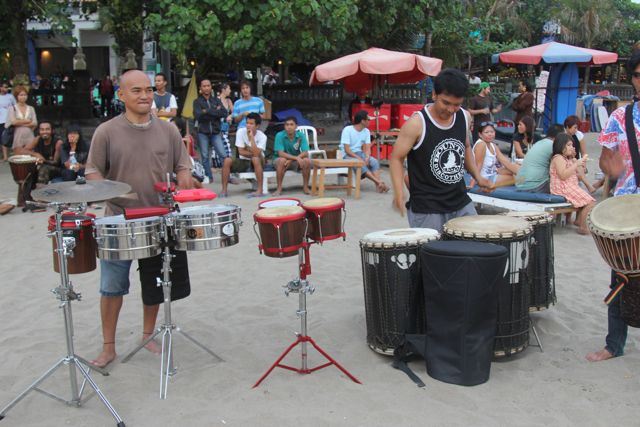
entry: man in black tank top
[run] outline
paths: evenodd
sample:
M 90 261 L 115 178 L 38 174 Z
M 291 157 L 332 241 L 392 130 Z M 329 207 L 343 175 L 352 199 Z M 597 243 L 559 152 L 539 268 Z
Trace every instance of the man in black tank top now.
M 491 191 L 495 185 L 480 175 L 473 160 L 469 139 L 469 116 L 461 107 L 468 89 L 468 82 L 463 73 L 454 69 L 445 69 L 434 79 L 433 104 L 428 104 L 419 112 L 413 115 L 402 128 L 395 144 L 390 163 L 394 192 L 394 205 L 404 216 L 405 206 L 403 185 L 404 175 L 403 161 L 407 158 L 410 198 L 406 205 L 410 226 L 435 229 L 441 231 L 444 224 L 451 218 L 476 214 L 473 204 L 467 195 L 464 179 L 465 168 L 483 189 Z

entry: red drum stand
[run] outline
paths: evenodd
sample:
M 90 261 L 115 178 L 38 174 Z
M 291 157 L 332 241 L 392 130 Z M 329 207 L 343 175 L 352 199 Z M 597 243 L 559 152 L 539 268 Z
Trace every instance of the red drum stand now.
M 310 253 L 310 243 L 306 243 L 300 248 L 298 253 L 299 265 L 299 277 L 289 282 L 285 286 L 285 295 L 287 296 L 291 293 L 299 293 L 299 308 L 296 313 L 301 321 L 301 331 L 296 334 L 297 338 L 278 358 L 253 386 L 254 389 L 259 386 L 264 379 L 277 367 L 285 369 L 302 374 L 309 374 L 324 368 L 334 365 L 354 382 L 360 384 L 362 383 L 334 359 L 315 342 L 311 337 L 307 335 L 307 316 L 306 295 L 314 293 L 314 288 L 306 277 L 311 274 Z M 309 343 L 323 356 L 329 361 L 312 368 L 308 368 L 307 351 L 307 343 Z M 301 366 L 298 368 L 280 363 L 299 343 L 301 346 Z

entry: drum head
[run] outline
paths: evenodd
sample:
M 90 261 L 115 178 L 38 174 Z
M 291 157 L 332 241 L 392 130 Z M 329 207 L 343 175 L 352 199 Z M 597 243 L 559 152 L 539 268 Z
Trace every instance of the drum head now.
M 314 211 L 317 210 L 327 210 L 338 209 L 344 206 L 345 202 L 339 198 L 318 198 L 314 199 L 308 200 L 302 203 L 302 207 L 306 209 Z
M 543 223 L 552 222 L 553 216 L 545 212 L 529 211 L 510 211 L 503 214 L 506 216 L 525 219 L 526 220 L 537 224 L 539 223 Z
M 96 226 L 105 225 L 114 225 L 130 223 L 157 222 L 160 222 L 160 217 L 156 216 L 134 219 L 129 220 L 125 219 L 124 215 L 117 215 L 113 216 L 109 216 L 97 219 L 94 222 Z
M 261 209 L 276 207 L 287 206 L 300 206 L 301 203 L 299 199 L 293 198 L 288 198 L 273 198 L 262 201 L 258 204 L 258 208 Z
M 452 235 L 485 238 L 507 238 L 519 236 L 526 236 L 532 234 L 532 227 L 527 221 L 521 218 L 510 217 L 502 215 L 477 215 L 460 217 L 449 220 L 444 226 L 444 233 Z
M 279 207 L 275 207 L 262 209 L 258 210 L 255 214 L 256 219 L 284 219 L 288 217 L 293 217 L 290 219 L 294 219 L 301 216 L 305 214 L 305 210 L 299 206 L 281 206 Z
M 623 234 L 636 233 L 640 232 L 640 221 L 638 218 L 638 212 L 640 212 L 640 195 L 625 195 L 616 197 L 609 198 L 601 202 L 594 207 L 589 216 L 590 228 L 594 231 L 600 231 L 617 234 Z
M 29 155 L 13 155 L 8 158 L 9 163 L 35 163 L 37 160 L 37 158 Z
M 361 243 L 367 246 L 375 246 L 390 247 L 401 244 L 417 244 L 439 239 L 439 233 L 435 230 L 427 228 L 405 228 L 403 229 L 392 229 L 373 232 L 367 234 L 361 239 Z
M 234 205 L 220 205 L 216 204 L 214 205 L 201 205 L 197 206 L 181 207 L 179 212 L 175 212 L 174 215 L 178 217 L 200 216 L 205 215 L 213 214 L 220 215 L 230 214 L 239 210 L 238 206 Z

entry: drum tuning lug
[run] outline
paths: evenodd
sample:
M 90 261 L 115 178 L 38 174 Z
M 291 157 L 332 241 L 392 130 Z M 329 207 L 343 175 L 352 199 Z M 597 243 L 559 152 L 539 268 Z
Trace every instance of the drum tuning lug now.
M 156 277 L 156 285 L 157 287 L 161 287 L 163 282 L 161 278 L 160 277 Z
M 296 313 L 297 317 L 301 317 L 306 314 L 306 310 L 297 310 Z M 298 333 L 295 334 L 299 335 Z

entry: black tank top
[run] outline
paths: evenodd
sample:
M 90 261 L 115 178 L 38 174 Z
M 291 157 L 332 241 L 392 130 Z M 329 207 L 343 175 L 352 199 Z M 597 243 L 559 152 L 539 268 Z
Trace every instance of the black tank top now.
M 448 213 L 461 209 L 471 201 L 467 194 L 464 179 L 464 172 L 465 145 L 468 127 L 464 111 L 461 109 L 455 114 L 453 122 L 448 128 L 444 128 L 434 122 L 429 115 L 426 106 L 419 112 L 423 122 L 423 136 L 420 142 L 414 146 L 408 155 L 408 171 L 410 183 L 410 199 L 407 205 L 414 213 Z

